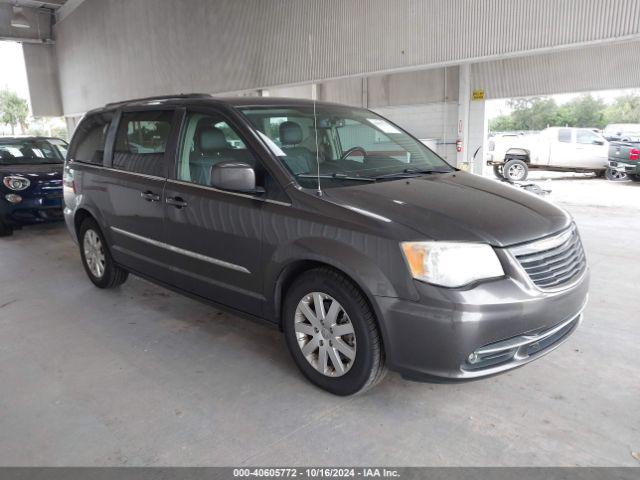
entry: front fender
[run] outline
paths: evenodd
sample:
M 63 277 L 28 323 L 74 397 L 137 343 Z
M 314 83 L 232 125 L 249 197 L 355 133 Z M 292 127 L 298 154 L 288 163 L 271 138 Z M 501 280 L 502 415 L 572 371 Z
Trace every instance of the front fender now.
M 419 296 L 402 257 L 399 246 L 395 242 L 380 240 L 378 244 L 371 247 L 375 254 L 371 256 L 347 244 L 324 237 L 307 237 L 297 239 L 277 247 L 267 262 L 268 266 L 265 273 L 265 285 L 272 286 L 272 291 L 267 294 L 277 305 L 279 280 L 288 267 L 299 262 L 315 262 L 332 267 L 342 272 L 353 280 L 370 299 L 375 296 L 403 298 L 417 301 Z

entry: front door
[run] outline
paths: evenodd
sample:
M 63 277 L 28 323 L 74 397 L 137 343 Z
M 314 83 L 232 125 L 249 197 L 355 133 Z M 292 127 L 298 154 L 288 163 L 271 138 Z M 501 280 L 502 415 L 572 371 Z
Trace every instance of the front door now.
M 603 169 L 606 167 L 608 158 L 608 145 L 603 137 L 589 129 L 578 129 L 576 132 L 576 149 L 577 153 L 574 168 L 586 168 Z
M 180 287 L 205 298 L 256 315 L 261 313 L 264 301 L 260 268 L 263 200 L 251 195 L 222 191 L 211 187 L 211 168 L 217 163 L 227 161 L 245 162 L 259 169 L 258 161 L 229 120 L 214 111 L 188 112 L 183 125 L 181 143 L 177 151 L 175 166 L 165 187 L 165 239 L 172 249 L 166 257 L 173 271 L 174 280 Z
M 167 249 L 163 247 L 164 233 L 163 191 L 165 187 L 169 141 L 173 124 L 174 112 L 166 110 L 124 111 L 118 124 L 112 159 L 107 165 L 103 179 L 105 183 L 102 187 L 107 194 L 106 204 L 103 210 L 111 241 L 111 250 L 115 260 L 129 269 L 167 282 L 171 274 L 163 260 Z

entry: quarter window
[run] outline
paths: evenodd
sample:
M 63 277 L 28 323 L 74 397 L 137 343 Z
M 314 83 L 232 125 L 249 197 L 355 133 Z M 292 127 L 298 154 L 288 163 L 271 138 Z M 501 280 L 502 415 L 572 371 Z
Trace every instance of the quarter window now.
M 103 165 L 103 161 L 106 136 L 113 116 L 112 112 L 105 113 L 94 115 L 85 119 L 79 126 L 74 136 L 75 146 L 75 152 L 72 159 L 80 162 Z
M 176 176 L 178 180 L 207 186 L 211 185 L 211 170 L 213 166 L 221 162 L 232 161 L 246 163 L 255 167 L 257 162 L 235 129 L 228 124 L 222 116 L 197 113 L 193 113 L 189 115 L 178 162 Z
M 170 132 L 173 112 L 169 111 L 147 111 L 139 112 L 123 113 L 118 129 L 114 150 L 113 167 L 122 170 L 156 176 L 163 176 L 164 170 L 163 166 L 164 155 Z

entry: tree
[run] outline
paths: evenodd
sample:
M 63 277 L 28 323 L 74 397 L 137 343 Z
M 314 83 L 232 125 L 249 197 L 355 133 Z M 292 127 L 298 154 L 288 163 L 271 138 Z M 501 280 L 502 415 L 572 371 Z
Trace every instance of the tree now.
M 616 123 L 640 123 L 640 94 L 629 94 L 618 97 L 614 100 L 613 104 L 606 108 L 604 114 L 605 120 L 605 124 Z
M 534 97 L 522 99 L 513 99 L 507 103 L 513 110 L 511 114 L 514 124 L 516 130 L 541 130 L 550 126 L 556 125 L 559 120 L 558 113 L 558 107 L 554 99 L 546 97 Z
M 603 128 L 606 124 L 604 112 L 606 107 L 604 101 L 599 98 L 595 98 L 590 94 L 584 94 L 574 99 L 569 101 L 558 108 L 558 125 L 565 125 L 575 127 L 594 128 L 592 127 Z
M 22 129 L 26 129 L 26 120 L 29 112 L 28 108 L 28 104 L 26 100 L 21 98 L 13 92 L 6 90 L 0 91 L 0 122 L 10 125 L 11 127 L 12 134 L 15 134 L 15 126 L 20 125 Z

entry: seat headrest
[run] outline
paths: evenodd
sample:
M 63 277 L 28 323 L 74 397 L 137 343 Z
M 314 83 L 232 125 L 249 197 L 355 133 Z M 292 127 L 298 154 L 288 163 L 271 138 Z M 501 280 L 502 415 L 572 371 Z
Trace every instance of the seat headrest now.
M 287 121 L 280 124 L 279 129 L 279 135 L 280 141 L 282 145 L 295 145 L 300 143 L 303 139 L 303 135 L 301 126 L 297 122 Z
M 198 133 L 198 146 L 201 151 L 206 152 L 225 149 L 229 148 L 226 138 L 223 131 L 215 127 L 202 127 Z

